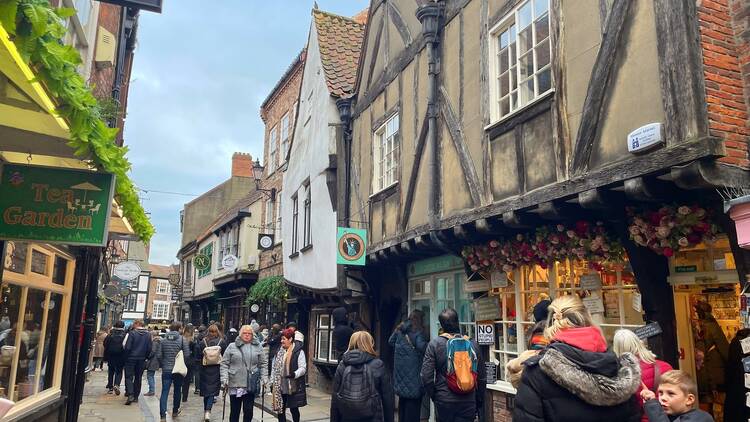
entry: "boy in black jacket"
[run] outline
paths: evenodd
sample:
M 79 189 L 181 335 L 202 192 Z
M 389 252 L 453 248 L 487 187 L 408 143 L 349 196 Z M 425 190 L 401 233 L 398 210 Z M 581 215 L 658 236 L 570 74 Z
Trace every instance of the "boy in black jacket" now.
M 661 375 L 658 391 L 659 395 L 658 401 L 654 392 L 644 388 L 641 392 L 641 396 L 644 401 L 644 410 L 648 417 L 650 422 L 714 422 L 713 418 L 706 412 L 696 408 L 697 386 L 694 380 L 685 372 L 678 370 L 672 370 Z
M 125 381 L 127 400 L 124 404 L 129 405 L 134 402 L 137 402 L 141 391 L 141 385 L 146 359 L 151 355 L 152 347 L 151 335 L 147 329 L 143 327 L 143 320 L 135 320 L 132 325 L 133 329 L 126 334 L 124 342 L 124 351 L 126 355 L 125 366 Z

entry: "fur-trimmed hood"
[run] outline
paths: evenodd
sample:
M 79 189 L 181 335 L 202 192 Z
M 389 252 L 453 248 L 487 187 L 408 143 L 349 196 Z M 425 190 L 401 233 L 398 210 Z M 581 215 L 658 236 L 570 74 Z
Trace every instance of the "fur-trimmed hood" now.
M 641 372 L 639 362 L 632 354 L 626 353 L 618 358 L 613 352 L 595 352 L 583 350 L 561 342 L 554 342 L 543 351 L 538 359 L 538 364 L 541 370 L 551 379 L 560 386 L 587 403 L 596 406 L 613 406 L 628 401 L 639 388 L 641 380 Z

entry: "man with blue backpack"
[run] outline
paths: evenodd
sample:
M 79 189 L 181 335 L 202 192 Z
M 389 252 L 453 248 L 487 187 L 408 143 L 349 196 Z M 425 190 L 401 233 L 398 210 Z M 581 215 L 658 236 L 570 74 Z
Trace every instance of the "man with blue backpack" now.
M 473 422 L 482 406 L 486 385 L 486 376 L 484 372 L 484 364 L 478 344 L 461 335 L 457 312 L 450 307 L 441 312 L 438 317 L 442 330 L 442 334 L 428 343 L 421 370 L 421 380 L 425 390 L 435 404 L 438 422 Z

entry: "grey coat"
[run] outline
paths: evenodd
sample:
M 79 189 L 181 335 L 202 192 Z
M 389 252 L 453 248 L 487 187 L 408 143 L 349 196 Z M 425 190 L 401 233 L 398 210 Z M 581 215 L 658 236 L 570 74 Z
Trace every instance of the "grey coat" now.
M 160 363 L 158 357 L 157 357 L 160 351 L 161 338 L 157 336 L 157 337 L 152 340 L 153 345 L 151 354 L 149 356 L 146 362 L 146 369 L 150 371 L 157 371 L 160 367 Z
M 156 356 L 160 363 L 163 372 L 171 372 L 174 366 L 176 356 L 181 349 L 183 352 L 183 357 L 186 362 L 189 362 L 190 354 L 189 342 L 182 337 L 177 331 L 170 331 L 163 340 L 161 340 Z
M 268 371 L 267 366 L 268 360 L 265 349 L 262 347 L 260 342 L 254 337 L 250 343 L 244 343 L 239 336 L 235 341 L 229 345 L 224 353 L 220 366 L 220 377 L 222 385 L 226 385 L 230 388 L 247 388 L 248 368 L 252 371 L 260 370 L 263 384 L 267 383 L 267 378 Z

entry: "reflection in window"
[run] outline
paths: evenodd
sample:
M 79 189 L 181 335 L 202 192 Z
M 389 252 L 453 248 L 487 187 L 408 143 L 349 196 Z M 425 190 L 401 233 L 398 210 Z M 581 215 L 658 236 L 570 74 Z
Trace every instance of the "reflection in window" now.
M 31 266 L 31 271 L 37 274 L 43 275 L 47 275 L 47 263 L 49 257 L 45 254 L 38 251 L 32 249 Z
M 42 391 L 49 388 L 53 385 L 53 376 L 58 363 L 56 352 L 60 338 L 57 334 L 62 327 L 60 327 L 62 311 L 63 295 L 55 293 L 51 293 L 47 307 L 48 311 L 46 324 L 44 327 L 44 344 L 41 350 L 42 360 L 37 365 L 39 384 L 38 391 Z
M 6 243 L 6 256 L 3 264 L 5 269 L 15 273 L 22 274 L 25 272 L 28 249 L 28 244 L 24 242 L 18 242 L 10 241 Z
M 60 257 L 56 257 L 55 262 L 53 267 L 53 271 L 52 280 L 54 284 L 60 285 L 64 285 L 66 277 L 68 264 L 68 260 Z
M 22 340 L 23 336 L 17 336 L 17 328 L 21 302 L 22 288 L 18 286 L 3 283 L 1 288 L 0 299 L 0 350 L 0 397 L 7 398 L 16 401 L 18 397 L 14 395 L 17 383 L 25 380 L 28 374 L 28 359 L 26 345 Z

